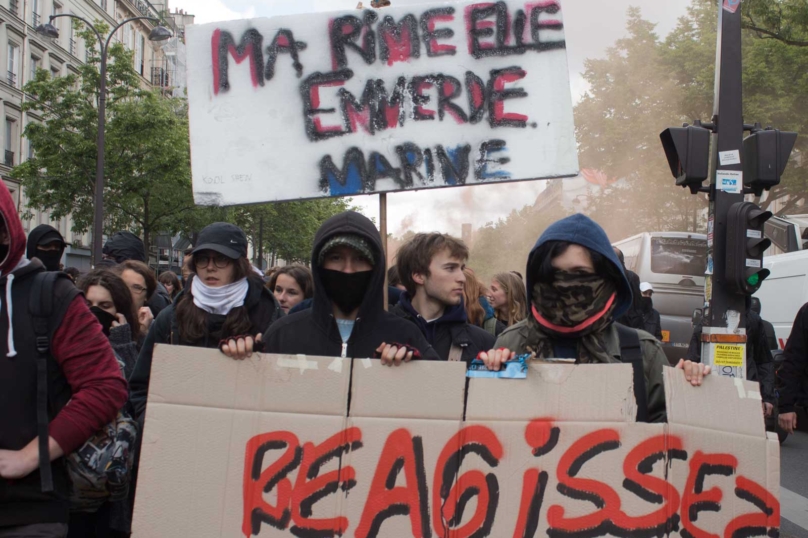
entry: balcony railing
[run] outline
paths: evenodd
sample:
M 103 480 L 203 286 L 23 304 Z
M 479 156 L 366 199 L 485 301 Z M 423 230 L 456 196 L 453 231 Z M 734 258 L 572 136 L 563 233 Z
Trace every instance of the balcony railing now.
M 9 71 L 7 80 L 8 84 L 14 87 L 18 86 L 17 85 L 17 74 L 11 71 Z
M 19 16 L 19 0 L 9 0 L 9 11 L 14 14 L 14 15 Z
M 77 52 L 77 43 L 75 39 L 71 38 L 69 40 L 69 51 L 71 55 L 76 56 Z
M 4 164 L 9 167 L 13 167 L 14 165 L 14 152 L 9 150 L 5 150 L 4 159 Z
M 108 7 L 108 1 L 106 0 L 100 0 L 100 5 L 103 10 L 106 11 Z
M 32 25 L 35 29 L 36 28 L 40 25 L 40 19 L 41 19 L 40 15 L 36 13 L 32 13 Z

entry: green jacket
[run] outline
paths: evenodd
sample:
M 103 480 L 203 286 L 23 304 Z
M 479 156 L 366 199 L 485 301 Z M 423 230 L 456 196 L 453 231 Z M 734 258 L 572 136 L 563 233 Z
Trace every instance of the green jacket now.
M 663 422 L 667 421 L 662 368 L 668 363 L 661 345 L 654 336 L 644 331 L 638 330 L 643 358 L 648 407 L 649 422 Z M 529 340 L 528 336 L 530 329 L 526 319 L 506 329 L 498 338 L 495 344 L 495 348 L 506 348 L 519 354 L 527 353 L 525 343 Z M 605 345 L 609 355 L 614 359 L 608 362 L 621 363 L 620 343 L 616 327 L 612 324 L 605 332 Z

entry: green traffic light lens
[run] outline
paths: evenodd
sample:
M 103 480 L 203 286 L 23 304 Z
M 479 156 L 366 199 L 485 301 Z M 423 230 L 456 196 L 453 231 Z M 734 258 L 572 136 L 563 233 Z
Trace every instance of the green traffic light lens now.
M 751 286 L 757 286 L 760 282 L 760 277 L 758 273 L 756 273 L 747 278 L 747 283 Z

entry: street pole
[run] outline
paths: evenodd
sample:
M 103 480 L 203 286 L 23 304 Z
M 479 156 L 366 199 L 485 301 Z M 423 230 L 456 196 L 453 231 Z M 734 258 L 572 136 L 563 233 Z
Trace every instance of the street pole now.
M 719 18 L 717 39 L 715 88 L 711 164 L 711 180 L 708 227 L 708 265 L 705 290 L 705 297 L 709 312 L 705 316 L 702 359 L 705 364 L 714 364 L 715 343 L 721 342 L 725 345 L 743 345 L 746 341 L 745 328 L 746 324 L 745 297 L 731 292 L 725 277 L 727 259 L 726 252 L 729 210 L 732 205 L 744 200 L 742 180 L 736 193 L 722 189 L 721 176 L 742 175 L 743 139 L 741 22 L 740 0 L 723 0 L 718 4 Z M 743 353 L 743 367 L 717 366 L 717 374 L 745 378 L 745 353 Z
M 102 258 L 102 241 L 103 233 L 104 205 L 103 193 L 104 187 L 105 149 L 105 125 L 107 52 L 105 44 L 101 42 L 100 59 L 100 85 L 98 107 L 97 162 L 94 198 L 95 206 L 93 232 L 93 266 L 97 265 Z
M 144 16 L 133 17 L 124 20 L 114 27 L 105 40 L 94 26 L 87 19 L 67 13 L 49 16 L 49 23 L 38 26 L 35 31 L 40 34 L 53 38 L 59 38 L 58 29 L 51 24 L 56 18 L 63 17 L 73 18 L 81 21 L 94 32 L 99 42 L 100 51 L 98 119 L 96 178 L 94 192 L 94 206 L 93 241 L 92 257 L 94 266 L 102 259 L 104 206 L 103 198 L 105 158 L 105 136 L 106 79 L 108 52 L 110 40 L 117 30 L 127 23 L 138 20 L 148 20 L 159 24 L 159 18 Z M 149 41 L 161 41 L 171 37 L 171 33 L 165 28 L 157 25 L 151 32 L 149 36 Z

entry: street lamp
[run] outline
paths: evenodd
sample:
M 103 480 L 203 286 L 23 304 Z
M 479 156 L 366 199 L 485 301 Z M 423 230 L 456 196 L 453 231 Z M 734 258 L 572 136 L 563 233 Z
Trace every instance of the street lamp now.
M 148 20 L 159 23 L 159 19 L 146 16 L 140 16 L 127 19 L 115 26 L 105 40 L 94 26 L 84 18 L 71 14 L 50 15 L 48 23 L 39 25 L 35 30 L 38 34 L 55 39 L 59 38 L 59 31 L 53 24 L 54 19 L 61 17 L 70 17 L 80 20 L 92 30 L 98 39 L 100 47 L 100 81 L 98 111 L 97 163 L 95 189 L 95 207 L 93 233 L 93 260 L 96 265 L 102 258 L 103 218 L 104 218 L 103 201 L 105 153 L 105 140 L 104 136 L 105 128 L 106 86 L 107 53 L 111 38 L 120 27 L 129 22 L 139 20 Z M 172 33 L 161 24 L 150 30 L 149 41 L 163 41 L 172 37 Z

